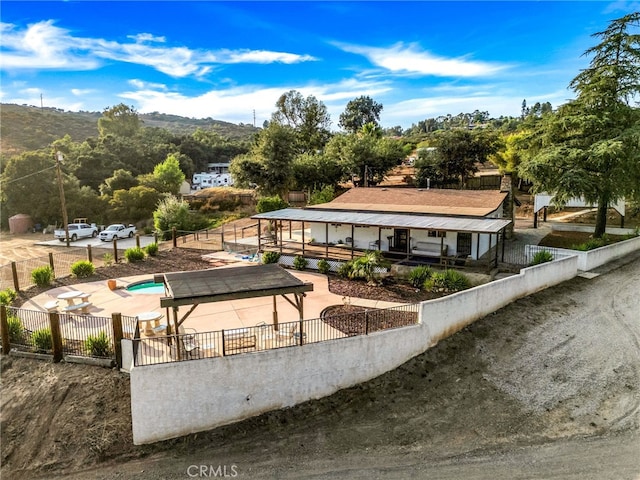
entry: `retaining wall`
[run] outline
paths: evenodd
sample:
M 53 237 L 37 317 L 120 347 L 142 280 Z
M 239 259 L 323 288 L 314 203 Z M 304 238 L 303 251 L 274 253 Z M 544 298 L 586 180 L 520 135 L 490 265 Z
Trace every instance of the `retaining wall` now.
M 576 255 L 524 269 L 519 274 L 476 287 L 447 297 L 422 303 L 419 314 L 419 325 L 308 345 L 225 357 L 138 367 L 131 370 L 131 399 L 134 444 L 143 444 L 207 430 L 267 412 L 326 396 L 348 387 L 367 381 L 395 368 L 471 323 L 517 299 L 574 277 L 578 272 Z
M 233 356 L 171 363 L 133 368 L 131 372 L 131 398 L 134 444 L 149 443 L 206 430 L 245 419 L 265 412 L 292 406 L 296 404 L 330 395 L 342 389 L 364 382 L 393 369 L 426 350 L 429 342 L 423 325 L 413 326 L 298 347 L 283 348 Z
M 582 251 L 554 248 L 546 248 L 542 246 L 530 245 L 526 245 L 526 251 L 528 256 L 533 256 L 537 251 L 544 250 L 548 250 L 555 254 L 566 256 L 574 255 L 578 257 L 578 269 L 582 271 L 589 271 L 626 255 L 632 252 L 640 249 L 640 237 L 635 237 L 630 239 L 614 243 L 610 245 L 587 251 Z

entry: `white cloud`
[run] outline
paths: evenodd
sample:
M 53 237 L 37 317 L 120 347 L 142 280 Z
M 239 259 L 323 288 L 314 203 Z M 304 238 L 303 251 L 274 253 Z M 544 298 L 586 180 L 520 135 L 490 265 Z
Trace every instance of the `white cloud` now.
M 361 95 L 377 96 L 390 91 L 392 86 L 378 82 L 360 82 L 351 79 L 332 84 L 314 85 L 284 85 L 276 87 L 264 87 L 257 85 L 250 85 L 210 91 L 194 97 L 189 97 L 179 93 L 148 87 L 121 93 L 120 97 L 136 103 L 137 110 L 142 113 L 157 111 L 194 118 L 205 118 L 209 117 L 236 123 L 252 123 L 255 110 L 256 125 L 261 126 L 264 120 L 268 120 L 276 109 L 275 103 L 282 94 L 290 90 L 297 90 L 304 96 L 312 95 L 325 104 L 334 124 L 337 125 L 339 115 L 343 112 L 347 102 Z
M 3 48 L 0 52 L 0 63 L 4 70 L 29 69 L 90 70 L 98 67 L 98 62 L 94 59 L 80 54 L 77 50 L 77 45 L 73 38 L 68 35 L 68 31 L 54 26 L 52 20 L 31 25 L 24 31 L 17 31 L 14 25 L 2 23 L 2 42 Z
M 216 65 L 222 64 L 253 63 L 261 64 L 276 63 L 290 64 L 317 60 L 313 56 L 261 50 L 223 50 L 217 51 L 195 50 L 179 46 L 165 46 L 166 41 L 165 37 L 157 37 L 147 33 L 128 36 L 133 41 L 124 43 L 102 39 L 75 37 L 67 30 L 54 26 L 53 21 L 49 20 L 30 25 L 25 29 L 21 30 L 10 24 L 1 24 L 3 49 L 0 53 L 0 62 L 5 70 L 30 69 L 57 69 L 70 71 L 77 70 L 98 69 L 105 60 L 110 60 L 148 66 L 170 76 L 179 78 L 191 76 L 201 77 L 210 73 Z
M 166 37 L 162 36 L 155 36 L 151 34 L 147 33 L 140 33 L 142 34 L 130 35 L 126 38 L 132 38 L 136 43 L 151 42 L 166 43 Z
M 92 94 L 96 93 L 96 89 L 79 89 L 73 88 L 75 89 L 71 89 L 71 93 L 75 96 L 83 96 Z
M 608 14 L 609 13 L 619 12 L 630 13 L 640 11 L 640 2 L 636 1 L 622 0 L 618 0 L 611 3 L 605 8 L 603 12 Z
M 137 79 L 130 79 L 127 83 L 133 87 L 141 90 L 146 89 L 167 90 L 166 85 L 157 83 L 149 82 L 143 80 Z
M 238 51 L 222 51 L 218 60 L 222 63 L 254 63 L 261 64 L 278 63 L 291 64 L 318 60 L 314 57 L 309 55 L 301 55 L 282 52 L 267 51 L 261 50 L 240 50 Z
M 420 48 L 417 44 L 410 44 L 398 43 L 388 48 L 383 48 L 343 44 L 337 43 L 338 47 L 345 51 L 361 55 L 367 58 L 375 65 L 395 73 L 405 73 L 421 75 L 451 77 L 481 77 L 493 75 L 509 67 L 503 64 L 475 61 L 471 60 L 467 57 L 449 58 L 437 56 Z

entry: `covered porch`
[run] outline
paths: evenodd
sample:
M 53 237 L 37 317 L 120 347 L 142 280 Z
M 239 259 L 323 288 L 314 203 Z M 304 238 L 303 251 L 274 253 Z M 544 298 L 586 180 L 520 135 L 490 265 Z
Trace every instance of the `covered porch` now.
M 283 255 L 339 261 L 347 261 L 362 255 L 367 251 L 380 250 L 390 260 L 462 265 L 469 260 L 476 264 L 481 263 L 497 265 L 500 256 L 504 254 L 504 244 L 505 230 L 511 222 L 509 219 L 436 216 L 393 213 L 382 213 L 310 209 L 287 209 L 259 214 L 252 217 L 258 221 L 258 252 L 276 251 Z M 295 222 L 301 227 L 293 232 L 291 226 Z M 286 223 L 289 227 L 288 235 L 284 235 Z

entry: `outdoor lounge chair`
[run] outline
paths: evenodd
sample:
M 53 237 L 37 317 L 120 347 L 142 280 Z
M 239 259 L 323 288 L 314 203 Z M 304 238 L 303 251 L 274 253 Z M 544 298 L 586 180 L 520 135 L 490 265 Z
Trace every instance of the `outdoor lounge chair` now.
M 189 358 L 197 357 L 198 353 L 199 347 L 197 343 L 196 333 L 197 333 L 195 329 L 187 328 L 184 329 L 180 326 L 180 332 L 183 333 L 181 340 L 183 347 L 184 351 Z

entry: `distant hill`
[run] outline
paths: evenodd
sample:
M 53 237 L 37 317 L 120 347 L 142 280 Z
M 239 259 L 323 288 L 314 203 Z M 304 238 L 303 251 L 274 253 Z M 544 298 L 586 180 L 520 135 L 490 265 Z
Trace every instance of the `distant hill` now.
M 69 134 L 73 141 L 81 142 L 90 137 L 98 137 L 97 123 L 103 112 L 71 112 L 53 108 L 40 108 L 32 106 L 9 104 L 2 103 L 0 107 L 0 150 L 3 155 L 9 156 L 23 152 L 47 147 L 54 141 Z M 250 140 L 259 129 L 249 125 L 241 125 L 210 119 L 195 119 L 154 112 L 150 114 L 138 114 L 145 127 L 160 127 L 176 134 L 191 134 L 198 128 L 205 130 L 212 129 L 220 135 L 233 140 Z

